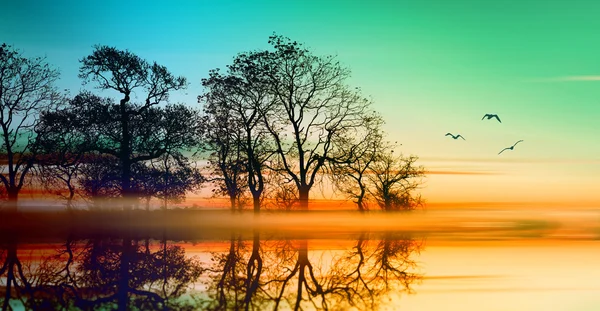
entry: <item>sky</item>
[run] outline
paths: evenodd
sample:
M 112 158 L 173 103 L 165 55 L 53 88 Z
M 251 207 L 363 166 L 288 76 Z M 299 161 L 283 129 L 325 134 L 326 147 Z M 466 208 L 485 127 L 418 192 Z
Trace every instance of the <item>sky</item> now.
M 23 1 L 6 2 L 0 12 L 0 40 L 18 48 L 27 56 L 43 56 L 61 71 L 60 89 L 69 89 L 73 95 L 83 88 L 78 77 L 78 60 L 91 53 L 93 44 L 101 44 L 129 50 L 146 59 L 167 66 L 174 74 L 186 76 L 191 84 L 186 91 L 172 96 L 172 100 L 196 105 L 196 96 L 202 92 L 200 82 L 212 68 L 224 68 L 238 52 L 267 48 L 268 37 L 274 32 L 303 43 L 319 55 L 334 55 L 353 72 L 348 83 L 361 88 L 384 118 L 389 139 L 402 144 L 400 152 L 420 156 L 420 161 L 429 171 L 421 194 L 433 206 L 462 206 L 475 202 L 490 204 L 506 203 L 566 208 L 600 207 L 600 146 L 598 142 L 600 109 L 600 36 L 600 2 L 592 0 L 516 0 L 494 1 L 457 0 L 335 1 L 200 1 Z M 487 113 L 499 114 L 502 122 L 480 119 Z M 518 140 L 525 140 L 511 151 L 496 154 Z M 464 135 L 465 141 L 444 136 L 447 132 Z

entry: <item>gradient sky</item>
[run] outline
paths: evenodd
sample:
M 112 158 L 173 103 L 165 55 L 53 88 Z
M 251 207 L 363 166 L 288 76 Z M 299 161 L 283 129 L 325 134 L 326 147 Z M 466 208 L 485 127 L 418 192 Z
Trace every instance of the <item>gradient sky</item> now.
M 422 193 L 429 202 L 513 202 L 556 204 L 569 208 L 600 205 L 600 146 L 598 142 L 600 109 L 600 2 L 592 0 L 516 0 L 494 1 L 457 0 L 337 1 L 36 1 L 21 0 L 3 4 L 0 14 L 0 40 L 19 48 L 28 56 L 46 55 L 49 62 L 62 70 L 60 85 L 75 94 L 82 86 L 77 76 L 78 60 L 91 53 L 93 44 L 104 44 L 130 50 L 144 58 L 166 65 L 173 73 L 186 76 L 191 84 L 186 93 L 174 95 L 172 99 L 195 105 L 197 95 L 201 92 L 200 81 L 212 68 L 225 67 L 238 52 L 269 47 L 266 40 L 274 31 L 304 43 L 318 54 L 336 54 L 352 71 L 351 85 L 360 87 L 385 117 L 389 139 L 403 144 L 401 151 L 418 155 L 431 172 Z M 480 120 L 485 113 L 498 113 L 503 122 Z M 468 140 L 455 141 L 443 135 L 447 132 L 460 133 Z M 511 152 L 496 153 L 520 139 L 525 140 Z

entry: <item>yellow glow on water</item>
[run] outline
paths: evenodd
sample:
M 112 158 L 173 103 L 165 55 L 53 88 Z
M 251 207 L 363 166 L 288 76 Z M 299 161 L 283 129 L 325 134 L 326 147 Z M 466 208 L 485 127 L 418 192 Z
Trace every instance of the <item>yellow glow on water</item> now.
M 600 306 L 600 298 L 596 293 L 600 291 L 600 271 L 597 267 L 597 259 L 600 255 L 600 242 L 575 240 L 558 242 L 554 240 L 537 240 L 521 243 L 512 241 L 504 243 L 491 242 L 446 246 L 429 245 L 420 257 L 423 269 L 426 273 L 425 280 L 414 290 L 419 294 L 401 297 L 399 304 L 401 310 L 566 310 L 597 310 Z

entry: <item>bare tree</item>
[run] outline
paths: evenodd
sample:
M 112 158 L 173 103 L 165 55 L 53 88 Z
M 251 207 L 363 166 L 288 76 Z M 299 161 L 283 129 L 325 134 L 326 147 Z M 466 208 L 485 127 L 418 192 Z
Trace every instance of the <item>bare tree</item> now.
M 246 172 L 246 157 L 242 143 L 244 134 L 239 124 L 234 112 L 230 108 L 230 104 L 214 92 L 205 94 L 206 104 L 203 109 L 204 113 L 203 122 L 201 150 L 209 152 L 208 165 L 210 172 L 207 180 L 211 182 L 216 186 L 212 191 L 217 195 L 225 195 L 229 197 L 231 211 L 243 208 L 239 203 L 244 194 L 247 183 Z
M 80 166 L 82 163 L 80 154 L 61 153 L 61 154 L 45 156 L 44 159 L 38 162 L 37 170 L 38 176 L 44 188 L 49 192 L 58 196 L 66 201 L 66 205 L 67 211 L 72 211 L 74 204 L 74 199 L 77 192 L 76 183 Z M 67 193 L 64 192 L 64 187 L 66 187 Z
M 37 152 L 36 137 L 34 129 L 38 121 L 38 114 L 43 109 L 47 109 L 59 97 L 53 84 L 58 78 L 59 72 L 47 64 L 44 58 L 26 58 L 18 51 L 11 46 L 2 43 L 0 47 L 0 118 L 1 136 L 0 153 L 5 157 L 7 162 L 3 164 L 0 173 L 0 180 L 6 191 L 10 204 L 10 209 L 17 210 L 18 195 L 25 182 L 26 177 L 34 164 L 35 156 Z
M 290 211 L 298 208 L 299 199 L 297 186 L 291 178 L 286 174 L 275 170 L 268 173 L 266 180 L 267 187 L 263 196 L 264 201 L 263 205 L 269 209 L 278 210 Z M 278 167 L 278 159 L 270 163 L 270 167 Z
M 328 168 L 335 188 L 348 198 L 353 199 L 356 204 L 359 211 L 363 212 L 367 210 L 367 196 L 369 193 L 369 180 L 368 175 L 373 164 L 384 150 L 383 135 L 381 128 L 384 120 L 377 113 L 373 112 L 365 117 L 365 126 L 363 129 L 364 133 L 357 135 L 339 136 L 337 141 L 340 146 L 346 146 L 340 149 L 355 149 L 352 160 L 345 162 L 330 162 Z
M 297 187 L 289 181 L 285 181 L 283 177 L 278 179 L 272 179 L 275 185 L 272 185 L 273 191 L 273 196 L 272 198 L 277 208 L 282 209 L 286 211 L 291 211 L 297 205 L 299 201 Z
M 425 175 L 424 167 L 415 165 L 418 157 L 413 155 L 406 157 L 402 155 L 395 156 L 392 149 L 379 155 L 371 167 L 369 177 L 372 186 L 371 193 L 374 199 L 382 210 L 387 211 L 401 211 L 412 210 L 417 207 L 422 205 L 422 201 L 420 195 L 414 193 L 422 183 L 422 179 Z
M 274 142 L 276 151 L 283 164 L 281 168 L 273 168 L 290 176 L 298 189 L 300 208 L 304 210 L 308 209 L 309 192 L 318 180 L 326 162 L 348 162 L 352 157 L 353 148 L 344 151 L 336 145 L 336 138 L 363 126 L 364 116 L 370 105 L 369 101 L 361 96 L 359 90 L 348 87 L 345 83 L 350 74 L 349 70 L 341 66 L 335 57 L 329 56 L 322 57 L 314 55 L 300 44 L 282 36 L 272 35 L 269 42 L 275 50 L 262 52 L 249 53 L 247 59 L 256 68 L 260 68 L 262 74 L 258 79 L 263 79 L 263 83 L 270 86 L 270 91 L 274 97 L 272 104 L 262 114 L 264 123 Z
M 210 113 L 220 112 L 215 106 L 220 106 L 228 110 L 229 128 L 240 136 L 234 141 L 239 143 L 244 155 L 243 157 L 248 188 L 253 198 L 254 211 L 259 213 L 261 197 L 265 188 L 265 179 L 264 172 L 267 163 L 274 153 L 268 135 L 269 135 L 262 121 L 262 115 L 272 100 L 268 87 L 259 77 L 262 73 L 248 60 L 249 54 L 242 53 L 235 58 L 232 65 L 228 66 L 227 75 L 220 74 L 218 70 L 210 71 L 210 77 L 201 81 L 207 92 L 198 98 L 206 103 L 205 112 Z M 237 149 L 229 149 L 235 152 Z

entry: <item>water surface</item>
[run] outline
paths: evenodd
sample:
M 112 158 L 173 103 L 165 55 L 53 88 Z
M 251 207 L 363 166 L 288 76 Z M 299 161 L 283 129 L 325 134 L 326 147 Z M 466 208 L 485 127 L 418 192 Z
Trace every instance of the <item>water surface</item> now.
M 3 224 L 0 251 L 0 307 L 5 310 L 351 310 L 600 310 L 600 270 L 597 263 L 600 256 L 598 218 L 593 211 L 498 211 L 444 211 L 410 214 L 361 214 L 334 212 L 251 215 L 214 212 L 144 215 L 72 215 L 66 220 L 56 215 L 27 215 L 15 220 L 29 226 Z M 115 221 L 110 217 L 126 217 L 128 221 Z

